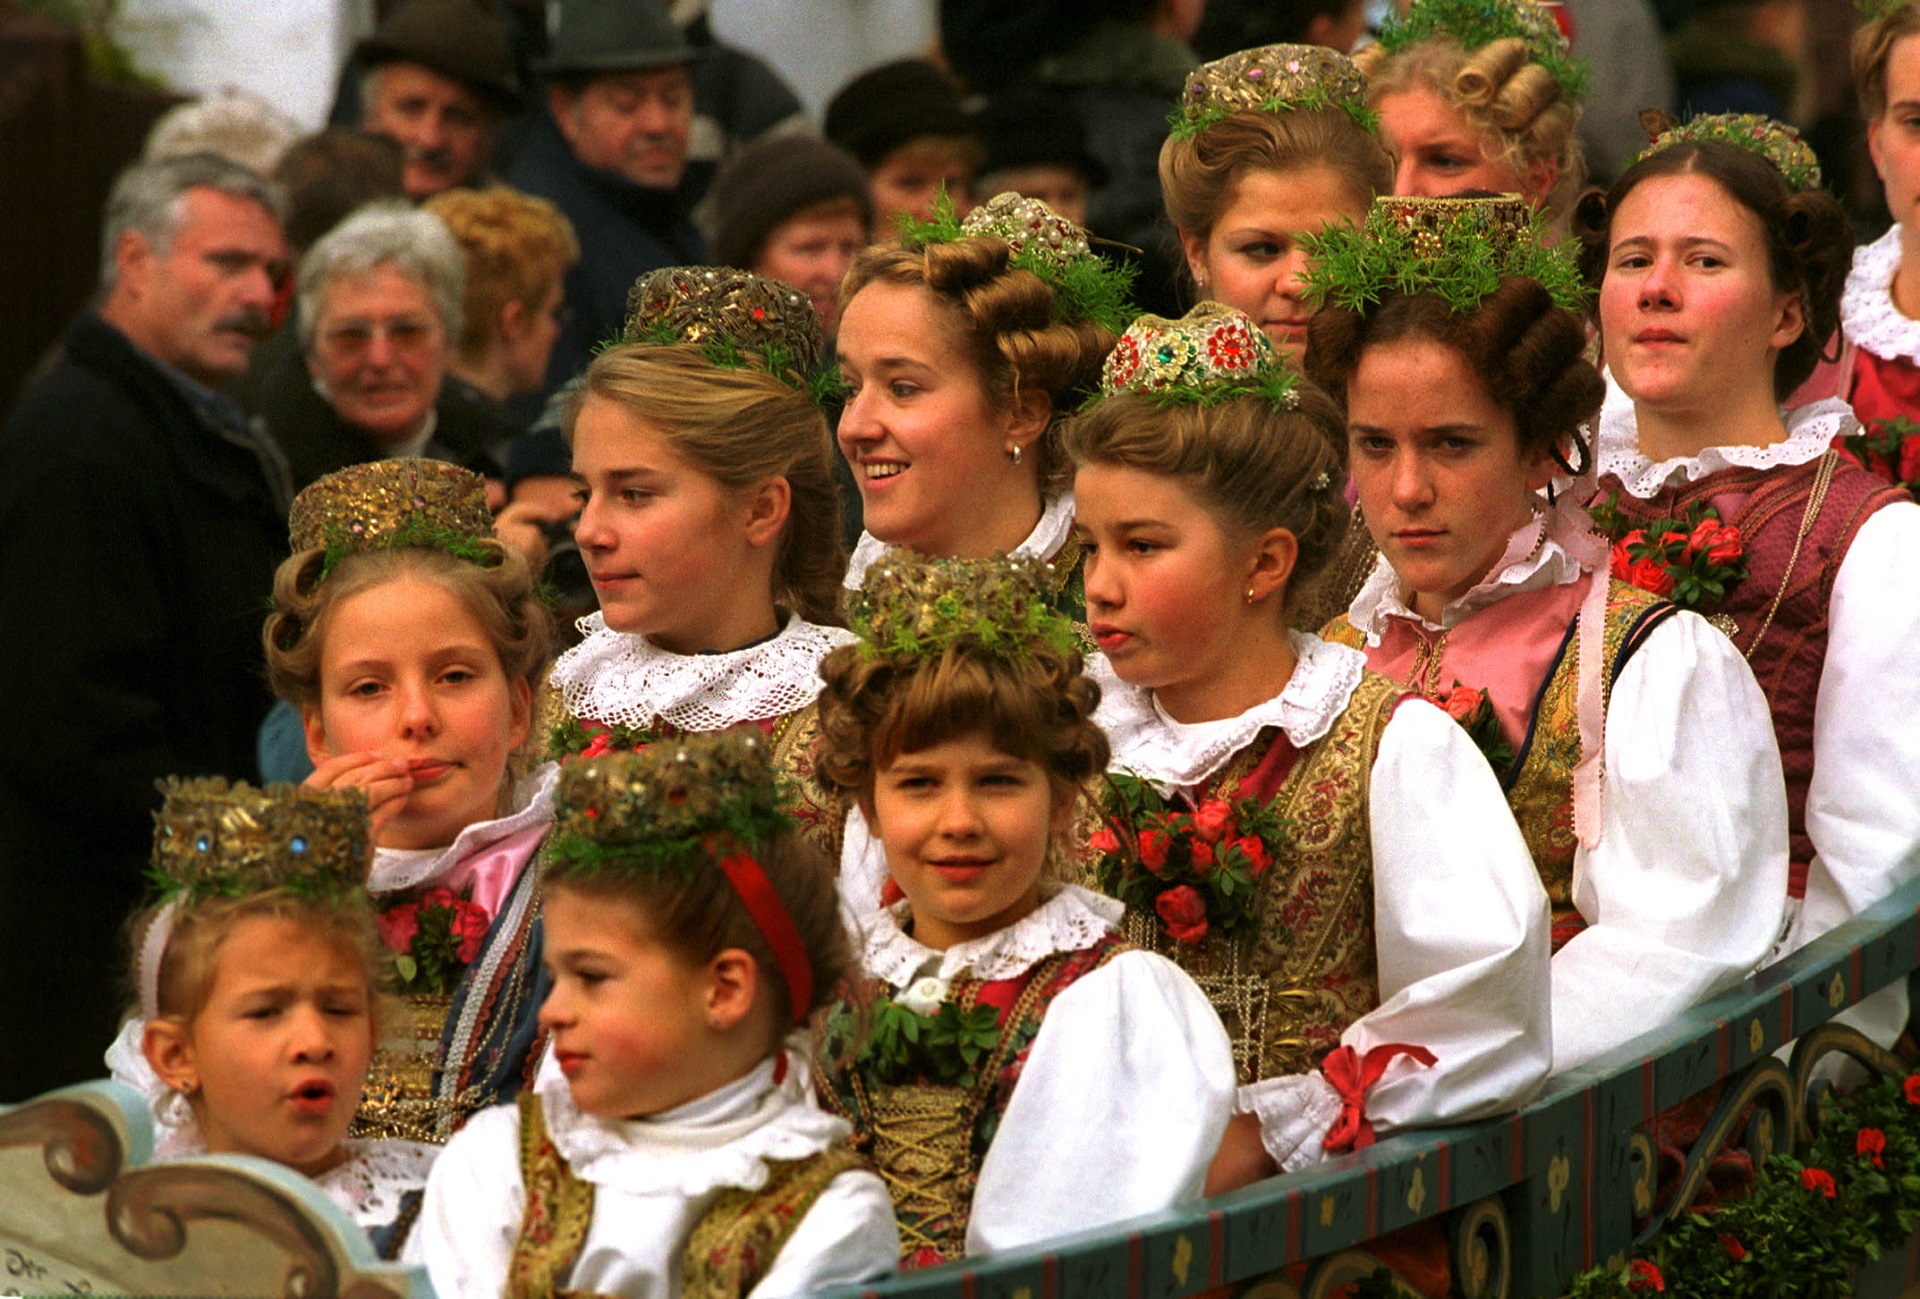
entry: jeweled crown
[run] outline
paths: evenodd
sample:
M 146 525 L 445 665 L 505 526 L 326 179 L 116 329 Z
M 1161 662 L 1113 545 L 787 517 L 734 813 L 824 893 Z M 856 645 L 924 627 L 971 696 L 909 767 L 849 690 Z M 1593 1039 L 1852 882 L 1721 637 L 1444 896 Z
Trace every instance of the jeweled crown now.
M 894 547 L 869 566 L 861 588 L 850 603 L 849 622 L 869 654 L 935 656 L 960 643 L 974 643 L 1001 657 L 1023 657 L 1039 642 L 1065 654 L 1078 648 L 1071 622 L 1049 603 L 1050 565 L 1038 557 L 998 555 L 985 559 L 935 558 Z
M 1328 47 L 1296 44 L 1275 44 L 1243 50 L 1204 64 L 1189 75 L 1170 128 L 1176 138 L 1189 138 L 1233 113 L 1245 111 L 1276 113 L 1332 107 L 1342 108 L 1370 131 L 1375 126 L 1374 114 L 1365 106 L 1366 80 L 1352 60 Z
M 651 271 L 638 279 L 629 292 L 623 342 L 662 345 L 689 344 L 700 348 L 716 365 L 737 369 L 756 357 L 768 370 L 796 387 L 808 390 L 826 352 L 826 342 L 810 298 L 791 285 L 737 269 L 722 267 L 680 266 Z
M 1130 325 L 1103 365 L 1101 387 L 1103 396 L 1131 391 L 1168 404 L 1207 404 L 1243 395 L 1258 396 L 1283 409 L 1298 407 L 1295 378 L 1263 331 L 1244 312 L 1217 302 L 1204 300 L 1177 321 L 1145 313 Z
M 152 880 L 163 899 L 198 901 L 217 896 L 243 896 L 278 888 L 312 900 L 334 899 L 364 886 L 371 861 L 370 818 L 365 794 L 359 789 L 311 790 L 286 784 L 257 788 L 216 778 L 170 779 L 162 783 L 164 806 L 156 813 L 151 865 Z
M 1823 175 L 1816 155 L 1794 127 L 1763 115 L 1742 113 L 1702 114 L 1677 124 L 1663 113 L 1651 109 L 1640 116 L 1651 140 L 1636 162 L 1683 143 L 1724 142 L 1757 154 L 1776 168 L 1794 191 L 1802 192 L 1820 188 Z
M 315 481 L 294 497 L 289 516 L 290 541 L 295 552 L 317 549 L 327 552 L 322 577 L 347 554 L 388 548 L 425 547 L 442 549 L 476 562 L 493 563 L 498 553 L 485 544 L 495 538 L 482 475 L 442 461 L 409 457 L 399 457 L 350 466 Z

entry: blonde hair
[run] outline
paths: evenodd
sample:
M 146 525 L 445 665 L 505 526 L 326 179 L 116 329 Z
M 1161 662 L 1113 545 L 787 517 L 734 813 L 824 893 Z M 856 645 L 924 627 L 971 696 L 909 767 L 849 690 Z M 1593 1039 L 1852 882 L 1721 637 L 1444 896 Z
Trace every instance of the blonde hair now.
M 1375 44 L 1354 55 L 1354 62 L 1368 78 L 1368 103 L 1376 105 L 1387 96 L 1418 86 L 1427 89 L 1485 134 L 1496 148 L 1484 156 L 1503 161 L 1519 178 L 1544 165 L 1552 168 L 1553 181 L 1541 205 L 1549 222 L 1563 216 L 1584 184 L 1585 168 L 1576 131 L 1581 108 L 1565 96 L 1558 80 L 1531 59 L 1525 42 L 1509 36 L 1470 52 L 1446 38 L 1422 41 L 1390 54 Z
M 1394 175 L 1392 159 L 1380 142 L 1341 108 L 1329 107 L 1278 114 L 1250 111 L 1232 114 L 1186 140 L 1171 136 L 1161 146 L 1158 168 L 1164 205 L 1174 226 L 1189 236 L 1205 239 L 1230 201 L 1233 189 L 1249 172 L 1287 173 L 1317 167 L 1331 171 L 1349 188 L 1361 216 L 1375 195 L 1392 192 Z
M 681 345 L 626 344 L 607 349 L 592 362 L 565 413 L 564 432 L 570 446 L 580 411 L 589 398 L 609 402 L 656 429 L 707 474 L 732 491 L 744 491 L 774 477 L 785 478 L 791 494 L 790 512 L 778 544 L 773 579 L 774 601 L 816 625 L 841 625 L 841 585 L 846 559 L 831 461 L 835 452 L 825 418 L 808 394 L 758 367 L 731 368 L 715 365 L 696 347 Z
M 1883 117 L 1888 107 L 1888 70 L 1894 45 L 1903 38 L 1920 34 L 1920 5 L 1902 4 L 1890 12 L 1866 22 L 1854 33 L 1851 46 L 1851 65 L 1856 93 L 1863 117 L 1870 122 Z
M 471 365 L 482 361 L 491 345 L 500 312 L 511 301 L 536 311 L 580 258 L 580 246 L 568 219 L 549 201 L 501 185 L 481 190 L 453 188 L 433 196 L 423 206 L 442 220 L 465 254 L 467 273 L 461 330 L 456 349 L 461 359 Z

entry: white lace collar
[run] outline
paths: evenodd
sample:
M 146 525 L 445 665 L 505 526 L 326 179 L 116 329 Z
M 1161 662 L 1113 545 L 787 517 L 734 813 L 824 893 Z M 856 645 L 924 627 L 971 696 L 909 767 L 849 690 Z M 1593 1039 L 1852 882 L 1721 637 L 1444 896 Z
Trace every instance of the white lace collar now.
M 550 675 L 570 716 L 639 730 L 663 722 L 689 732 L 715 732 L 746 722 L 767 720 L 792 713 L 812 702 L 822 688 L 817 665 L 828 652 L 857 639 L 850 631 L 813 625 L 793 614 L 774 638 L 728 653 L 682 655 L 660 649 L 639 635 L 609 630 L 598 611 L 578 621 L 587 638 L 557 659 Z
M 1383 554 L 1353 602 L 1348 617 L 1352 626 L 1366 637 L 1368 645 L 1377 645 L 1390 618 L 1411 620 L 1432 633 L 1450 629 L 1474 613 L 1522 592 L 1576 582 L 1585 570 L 1547 530 L 1544 516 L 1537 516 L 1513 534 L 1506 556 L 1519 555 L 1442 609 L 1440 624 L 1429 623 L 1405 602 L 1397 573 Z
M 1048 501 L 1039 522 L 1027 538 L 1010 552 L 1014 556 L 1028 556 L 1051 560 L 1064 546 L 1071 531 L 1074 514 L 1074 498 L 1069 490 Z M 888 545 L 864 530 L 850 557 L 848 572 L 843 583 L 846 589 L 859 591 L 869 566 L 888 549 Z
M 553 820 L 553 795 L 559 775 L 558 765 L 544 762 L 516 785 L 507 815 L 469 825 L 446 847 L 416 850 L 376 849 L 367 884 L 368 894 L 376 895 L 435 884 L 474 854 L 506 838 Z
M 1901 311 L 1892 298 L 1892 285 L 1902 261 L 1901 226 L 1896 224 L 1876 241 L 1856 248 L 1841 302 L 1841 324 L 1844 339 L 1878 358 L 1920 363 L 1920 322 Z
M 868 914 L 860 920 L 864 971 L 899 990 L 930 974 L 942 981 L 965 975 L 985 982 L 1016 977 L 1054 953 L 1084 950 L 1115 929 L 1125 908 L 1120 902 L 1073 884 L 1062 888 L 1029 915 L 985 937 L 954 945 L 943 952 L 924 946 L 901 928 L 910 915 L 910 905 L 904 901 Z
M 810 1095 L 810 1073 L 797 1052 L 788 1051 L 785 1079 L 774 1082 L 776 1059 L 769 1058 L 744 1077 L 680 1107 L 646 1119 L 610 1121 L 582 1113 L 574 1106 L 567 1083 L 549 1050 L 534 1083 L 554 1145 L 578 1178 L 627 1193 L 701 1196 L 721 1186 L 758 1190 L 769 1180 L 768 1161 L 791 1161 L 814 1156 L 851 1131 L 847 1123 L 817 1108 Z
M 347 1161 L 309 1180 L 365 1230 L 387 1226 L 398 1216 L 405 1193 L 423 1187 L 440 1147 L 424 1143 L 396 1140 L 346 1140 Z M 140 1093 L 154 1119 L 155 1160 L 187 1158 L 209 1153 L 197 1123 L 184 1097 L 170 1090 L 154 1072 L 140 1048 L 146 1020 L 137 1017 L 128 1021 L 105 1056 L 111 1077 Z
M 1265 728 L 1278 727 L 1300 749 L 1324 736 L 1347 705 L 1365 670 L 1365 657 L 1360 651 L 1296 631 L 1289 633 L 1298 662 L 1281 693 L 1233 718 L 1188 725 L 1169 718 L 1149 693 L 1119 679 L 1104 655 L 1095 654 L 1087 670 L 1103 692 L 1095 719 L 1108 734 L 1112 749 L 1111 769 L 1129 771 L 1167 790 L 1193 788 L 1215 774 Z
M 1631 400 L 1609 376 L 1596 442 L 1599 475 L 1616 477 L 1630 495 L 1646 500 L 1678 482 L 1692 482 L 1728 468 L 1768 469 L 1807 463 L 1826 453 L 1834 439 L 1854 432 L 1860 425 L 1849 404 L 1838 398 L 1829 398 L 1781 412 L 1788 437 L 1765 446 L 1731 445 L 1706 448 L 1695 457 L 1675 457 L 1655 464 L 1638 449 L 1635 411 Z

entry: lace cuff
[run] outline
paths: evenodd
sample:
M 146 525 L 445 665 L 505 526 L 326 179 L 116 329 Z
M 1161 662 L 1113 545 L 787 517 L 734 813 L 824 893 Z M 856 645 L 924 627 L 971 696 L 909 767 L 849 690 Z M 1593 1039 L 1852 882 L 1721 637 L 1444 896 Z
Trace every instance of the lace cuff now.
M 1284 1174 L 1310 1165 L 1323 1158 L 1325 1138 L 1343 1111 L 1342 1095 L 1318 1072 L 1260 1080 L 1238 1089 L 1235 1101 L 1235 1113 L 1253 1113 L 1260 1121 L 1262 1144 Z

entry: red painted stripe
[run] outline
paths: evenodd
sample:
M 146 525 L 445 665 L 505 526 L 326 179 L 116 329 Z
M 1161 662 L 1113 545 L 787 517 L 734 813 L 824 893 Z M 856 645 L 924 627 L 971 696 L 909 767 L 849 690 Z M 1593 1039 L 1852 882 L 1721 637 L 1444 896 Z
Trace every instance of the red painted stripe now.
M 1042 1280 L 1041 1291 L 1042 1299 L 1055 1299 L 1058 1294 L 1058 1257 L 1049 1253 L 1042 1258 Z
M 1292 1190 L 1288 1196 L 1288 1228 L 1284 1259 L 1285 1263 L 1290 1265 L 1299 1261 L 1302 1255 L 1302 1242 L 1304 1219 L 1304 1193 Z
M 1791 1041 L 1794 1035 L 1792 1005 L 1793 987 L 1789 985 L 1782 988 L 1781 999 L 1781 1023 L 1782 1043 Z
M 1438 1150 L 1438 1177 L 1439 1181 L 1438 1210 L 1444 1212 L 1452 1206 L 1451 1166 L 1450 1143 L 1442 1142 Z
M 1128 1299 L 1140 1299 L 1144 1292 L 1144 1246 L 1142 1238 L 1137 1232 L 1129 1235 L 1129 1260 L 1127 1289 Z
M 976 1281 L 975 1274 L 971 1271 L 966 1271 L 961 1274 L 960 1286 L 963 1299 L 976 1299 Z
M 1208 1273 L 1209 1289 L 1224 1285 L 1225 1223 L 1224 1214 L 1217 1210 L 1209 1213 L 1210 1239 L 1210 1255 Z
M 1582 1269 L 1591 1269 L 1594 1265 L 1594 1223 L 1595 1181 L 1597 1161 L 1595 1146 L 1595 1101 L 1593 1089 L 1589 1088 L 1583 1095 L 1583 1192 L 1581 1209 L 1582 1223 Z
M 1516 1183 L 1524 1180 L 1525 1172 L 1524 1128 L 1521 1118 L 1516 1115 L 1511 1122 L 1512 1168 L 1512 1181 Z

